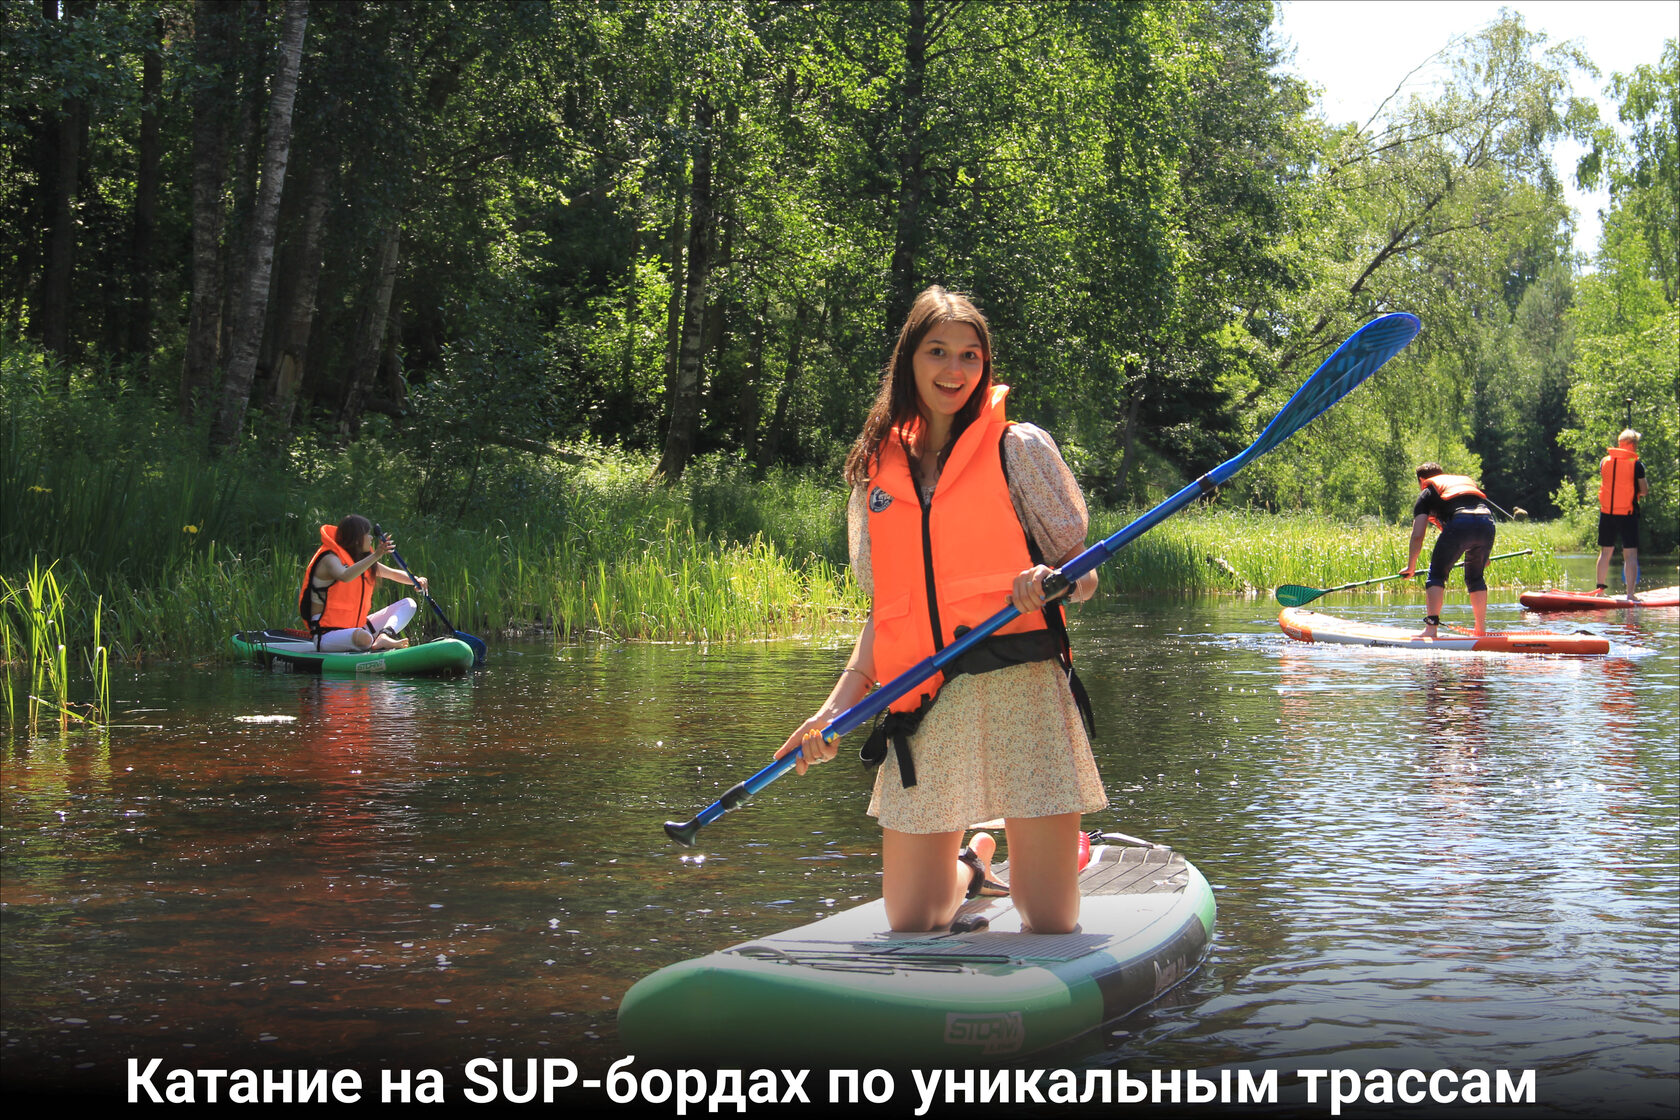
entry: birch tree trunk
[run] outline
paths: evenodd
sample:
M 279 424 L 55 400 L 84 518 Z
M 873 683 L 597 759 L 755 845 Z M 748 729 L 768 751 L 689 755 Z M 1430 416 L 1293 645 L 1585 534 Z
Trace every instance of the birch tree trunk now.
M 668 429 L 663 454 L 653 476 L 672 484 L 679 479 L 693 453 L 699 418 L 701 364 L 704 339 L 706 297 L 711 263 L 712 207 L 712 130 L 716 111 L 704 97 L 695 103 L 695 126 L 702 140 L 695 154 L 690 195 L 690 221 L 686 288 L 680 354 L 670 397 Z
M 782 450 L 782 439 L 789 403 L 802 371 L 802 349 L 809 311 L 807 303 L 801 298 L 796 307 L 783 380 L 778 389 L 772 418 L 765 436 L 758 449 L 756 464 L 761 471 L 766 470 L 779 460 Z
M 80 145 L 80 119 L 86 110 L 78 98 L 66 97 L 61 106 L 44 121 L 43 191 L 46 195 L 43 264 L 41 292 L 40 342 L 44 350 L 66 360 L 70 355 L 70 323 L 72 280 L 76 241 L 75 209 Z M 45 20 L 68 24 L 79 17 L 85 5 L 61 4 L 56 0 L 43 0 L 42 9 Z
M 345 396 L 339 412 L 337 428 L 340 436 L 348 438 L 358 429 L 367 396 L 377 379 L 390 316 L 390 310 L 398 269 L 401 226 L 394 217 L 382 240 L 367 311 L 362 320 L 352 352 L 351 372 Z
M 303 42 L 308 23 L 308 0 L 286 0 L 280 62 L 270 101 L 262 178 L 250 227 L 250 254 L 237 308 L 231 353 L 223 380 L 221 403 L 209 434 L 212 451 L 225 450 L 236 442 L 243 426 L 262 336 L 272 272 L 277 221 L 290 149 L 292 113 L 297 90 Z
M 228 0 L 197 0 L 194 9 L 194 64 L 199 78 L 193 100 L 192 247 L 192 284 L 188 330 L 178 404 L 181 417 L 191 423 L 207 400 L 220 359 L 222 277 L 220 248 L 225 219 L 223 191 L 226 150 L 225 94 L 229 84 L 224 71 L 231 56 L 233 9 Z
M 886 324 L 889 341 L 895 337 L 915 297 L 918 281 L 917 259 L 921 232 L 921 209 L 924 192 L 924 96 L 927 42 L 927 17 L 925 0 L 909 0 L 909 23 L 905 43 L 905 72 L 899 159 L 899 187 L 894 245 L 890 266 L 890 291 Z
M 160 107 L 162 96 L 164 26 L 161 16 L 154 16 L 149 26 L 142 62 L 140 131 L 129 272 L 134 289 L 131 295 L 124 348 L 129 356 L 139 361 L 143 376 L 149 376 L 152 306 L 155 278 L 153 246 L 162 151 L 160 139 Z
M 298 250 L 297 272 L 283 319 L 268 409 L 270 423 L 277 433 L 282 433 L 291 427 L 299 392 L 307 367 L 310 338 L 315 317 L 317 295 L 324 254 L 323 239 L 331 179 L 331 161 L 324 157 L 315 162 L 307 178 L 303 229 Z
M 669 231 L 671 292 L 668 300 L 664 373 L 664 383 L 667 402 L 675 391 L 676 375 L 680 356 L 683 297 L 685 286 L 683 238 L 684 233 L 686 172 L 680 167 L 673 176 L 672 189 L 673 194 L 671 227 Z
M 1120 495 L 1129 496 L 1129 475 L 1135 456 L 1135 441 L 1136 423 L 1147 385 L 1147 375 L 1135 379 L 1129 389 L 1130 399 L 1126 409 L 1124 420 L 1118 435 L 1121 448 L 1121 460 L 1116 481 L 1116 490 Z

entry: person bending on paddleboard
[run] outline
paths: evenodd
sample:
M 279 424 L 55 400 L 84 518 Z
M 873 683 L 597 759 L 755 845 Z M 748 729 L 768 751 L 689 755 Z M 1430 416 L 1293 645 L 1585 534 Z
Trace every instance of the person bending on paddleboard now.
M 1483 572 L 1494 545 L 1496 528 L 1486 495 L 1466 476 L 1447 474 L 1439 464 L 1427 461 L 1416 469 L 1420 493 L 1415 503 L 1407 564 L 1401 575 L 1413 576 L 1429 524 L 1434 524 L 1440 532 L 1431 555 L 1426 584 L 1426 614 L 1421 637 L 1436 638 L 1440 612 L 1444 604 L 1447 576 L 1460 557 L 1464 559 L 1465 581 L 1474 614 L 1474 634 L 1486 634 L 1487 587 Z
M 1046 432 L 1005 419 L 1006 386 L 993 384 L 991 343 L 986 319 L 966 297 L 935 286 L 918 295 L 903 325 L 874 405 L 845 465 L 851 564 L 873 607 L 844 669 L 823 707 L 788 738 L 775 756 L 799 750 L 798 773 L 836 756 L 838 744 L 823 741 L 821 729 L 881 683 L 893 680 L 1012 602 L 1022 615 L 890 706 L 862 751 L 865 764 L 879 767 L 869 811 L 883 827 L 883 896 L 894 930 L 925 931 L 948 927 L 965 898 L 1004 891 L 989 880 L 995 840 L 983 831 L 961 848 L 963 831 L 972 823 L 1003 817 L 1009 846 L 1010 894 L 1025 927 L 1041 933 L 1069 932 L 1077 924 L 1080 900 L 1076 858 L 1081 816 L 1108 804 L 1089 744 L 1089 705 L 1072 669 L 1061 603 L 1046 604 L 1040 581 L 1083 549 L 1088 513 L 1077 483 Z M 1098 586 L 1094 570 L 1076 583 L 1068 598 L 1086 601 Z
M 1639 502 L 1649 491 L 1645 468 L 1638 456 L 1638 445 L 1642 434 L 1630 428 L 1620 432 L 1617 448 L 1610 448 L 1601 463 L 1600 512 L 1598 523 L 1599 558 L 1597 562 L 1595 594 L 1603 595 L 1607 592 L 1610 561 L 1617 543 L 1622 545 L 1625 593 L 1630 596 L 1636 593 L 1639 576 L 1638 554 Z
M 299 593 L 299 611 L 320 651 L 354 653 L 406 647 L 409 640 L 397 636 L 418 611 L 416 601 L 408 596 L 370 614 L 374 584 L 381 578 L 416 587 L 425 594 L 428 582 L 378 562 L 394 550 L 394 540 L 387 533 L 376 538 L 372 524 L 363 516 L 350 514 L 337 526 L 321 525 L 321 546 L 309 561 Z

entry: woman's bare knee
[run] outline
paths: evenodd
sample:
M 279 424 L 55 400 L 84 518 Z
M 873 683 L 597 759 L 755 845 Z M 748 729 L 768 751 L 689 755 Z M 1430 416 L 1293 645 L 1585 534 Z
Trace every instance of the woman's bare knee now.
M 1036 933 L 1053 934 L 1070 932 L 1077 926 L 1080 903 L 1077 858 L 1079 818 L 1076 813 L 1039 818 L 1011 818 L 1005 823 L 1009 835 L 1011 892 L 1024 927 Z

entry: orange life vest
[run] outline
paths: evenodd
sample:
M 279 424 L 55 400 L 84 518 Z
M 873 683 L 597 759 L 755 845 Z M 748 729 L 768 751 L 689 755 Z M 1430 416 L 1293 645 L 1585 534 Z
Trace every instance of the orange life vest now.
M 960 631 L 982 623 L 1007 605 L 1015 576 L 1035 563 L 1009 493 L 998 444 L 1008 424 L 1003 406 L 1008 387 L 997 385 L 983 411 L 958 438 L 942 471 L 930 505 L 922 508 L 905 443 L 919 437 L 922 423 L 894 430 L 883 443 L 868 482 L 868 519 L 873 584 L 874 666 L 877 679 L 888 682 L 956 640 Z M 890 704 L 891 711 L 910 711 L 932 701 L 945 679 L 937 672 L 918 689 Z M 1017 618 L 999 629 L 993 637 L 1047 629 L 1046 619 L 1038 612 Z
M 1479 489 L 1474 480 L 1467 476 L 1447 474 L 1443 473 L 1432 476 L 1424 480 L 1424 485 L 1428 488 L 1435 490 L 1441 500 L 1446 501 L 1465 496 L 1472 496 L 1487 499 L 1485 493 Z M 1428 520 L 1438 529 L 1444 528 L 1438 518 L 1432 514 Z
M 362 627 L 366 625 L 377 577 L 373 565 L 354 581 L 333 581 L 324 591 L 312 587 L 313 574 L 322 557 L 330 552 L 348 568 L 353 562 L 349 552 L 337 542 L 335 525 L 322 525 L 320 531 L 322 544 L 307 564 L 298 600 L 299 614 L 315 635 L 331 630 Z M 325 605 L 318 618 L 314 617 L 313 608 L 324 594 Z
M 1635 465 L 1639 460 L 1636 452 L 1618 446 L 1607 449 L 1608 453 L 1601 463 L 1601 484 L 1599 498 L 1601 512 L 1614 515 L 1625 515 L 1633 512 L 1635 497 Z

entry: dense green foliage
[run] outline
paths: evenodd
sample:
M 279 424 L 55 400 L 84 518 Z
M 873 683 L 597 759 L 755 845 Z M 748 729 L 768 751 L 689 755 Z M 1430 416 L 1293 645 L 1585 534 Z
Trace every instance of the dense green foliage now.
M 969 291 L 992 319 L 1013 414 L 1051 429 L 1093 499 L 1116 508 L 1147 504 L 1245 445 L 1315 365 L 1363 320 L 1400 308 L 1425 320 L 1419 340 L 1356 395 L 1226 487 L 1227 505 L 1393 520 L 1408 512 L 1417 460 L 1480 476 L 1495 499 L 1589 532 L 1597 459 L 1633 407 L 1652 481 L 1646 548 L 1672 550 L 1680 517 L 1680 374 L 1676 374 L 1677 52 L 1610 82 L 1628 141 L 1573 92 L 1591 61 L 1532 32 L 1513 14 L 1444 49 L 1445 84 L 1358 123 L 1320 120 L 1307 89 L 1281 69 L 1271 4 L 1255 0 L 778 2 L 767 0 L 428 3 L 58 2 L 0 5 L 0 333 L 6 352 L 0 435 L 0 571 L 20 579 L 37 558 L 79 571 L 110 608 L 170 594 L 207 563 L 275 556 L 273 602 L 237 604 L 194 631 L 208 636 L 280 611 L 316 524 L 354 508 L 403 524 L 411 561 L 461 565 L 446 581 L 479 624 L 569 613 L 516 577 L 485 593 L 490 553 L 582 572 L 636 540 L 690 540 L 709 564 L 733 549 L 772 548 L 788 579 L 822 583 L 817 602 L 841 602 L 843 548 L 832 479 L 871 398 L 901 310 L 929 282 Z M 1550 149 L 1565 135 L 1591 141 L 1582 173 L 1612 187 L 1604 243 L 1589 272 L 1575 259 Z M 618 633 L 715 631 L 674 600 L 644 629 L 599 610 L 598 628 Z M 608 542 L 566 554 L 576 523 L 600 516 Z M 130 650 L 193 646 L 141 637 L 132 621 L 121 639 Z M 209 610 L 202 603 L 146 601 L 162 614 Z
M 237 628 L 294 624 L 298 579 L 319 527 L 354 505 L 397 533 L 406 562 L 427 576 L 455 625 L 491 638 L 509 629 L 567 638 L 741 638 L 854 630 L 867 606 L 846 566 L 845 491 L 838 483 L 780 469 L 760 473 L 717 453 L 697 459 L 674 486 L 650 478 L 653 457 L 584 443 L 489 474 L 483 486 L 501 516 L 479 526 L 417 512 L 423 479 L 403 453 L 315 442 L 286 462 L 266 461 L 256 447 L 205 463 L 188 447 L 203 434 L 170 427 L 168 407 L 134 396 L 111 399 L 74 378 L 69 394 L 37 387 L 59 380 L 14 352 L 0 362 L 0 386 L 9 426 L 0 430 L 0 493 L 22 494 L 0 533 L 0 569 L 22 573 L 0 589 L 0 654 L 8 679 L 63 643 L 78 666 L 103 641 L 120 660 L 228 654 L 226 637 Z M 1284 515 L 1208 507 L 1186 511 L 1135 542 L 1103 569 L 1104 595 L 1213 590 L 1261 592 L 1283 582 L 1343 582 L 1402 567 L 1405 531 L 1374 518 L 1343 525 L 1314 514 Z M 1537 555 L 1489 570 L 1500 586 L 1539 585 L 1561 575 L 1555 552 L 1573 542 L 1554 526 L 1520 525 L 1501 529 L 1501 549 L 1533 547 Z M 1093 513 L 1092 537 L 1110 535 L 1142 511 L 1110 508 Z M 418 630 L 437 630 L 433 617 L 422 614 Z

